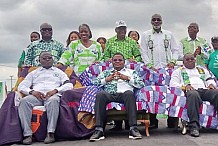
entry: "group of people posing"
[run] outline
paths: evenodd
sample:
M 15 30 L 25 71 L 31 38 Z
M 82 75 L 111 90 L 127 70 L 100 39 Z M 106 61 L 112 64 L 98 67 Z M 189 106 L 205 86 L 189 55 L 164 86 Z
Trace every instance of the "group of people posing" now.
M 207 43 L 205 39 L 198 37 L 199 27 L 197 23 L 191 23 L 188 27 L 188 37 L 181 40 L 179 45 L 172 32 L 162 29 L 162 17 L 158 14 L 154 14 L 151 18 L 152 29 L 144 32 L 141 36 L 141 43 L 138 42 L 140 34 L 136 31 L 130 31 L 127 37 L 127 24 L 121 20 L 117 21 L 115 29 L 116 34 L 113 38 L 106 39 L 102 36 L 96 40 L 92 40 L 92 33 L 90 27 L 86 24 L 80 24 L 78 31 L 73 31 L 69 34 L 66 47 L 62 44 L 52 38 L 53 30 L 50 24 L 46 23 L 40 24 L 41 40 L 39 33 L 35 32 L 31 33 L 31 42 L 26 49 L 24 49 L 20 58 L 18 66 L 18 76 L 20 76 L 23 66 L 35 66 L 40 67 L 28 74 L 26 78 L 19 85 L 18 90 L 27 96 L 21 99 L 18 109 L 24 138 L 23 144 L 32 144 L 31 120 L 32 110 L 34 106 L 41 105 L 45 105 L 47 113 L 48 121 L 47 136 L 44 142 L 47 144 L 55 141 L 54 134 L 58 116 L 59 97 L 63 91 L 72 89 L 73 85 L 69 82 L 69 78 L 63 73 L 56 68 L 64 65 L 71 66 L 78 77 L 88 66 L 96 63 L 110 61 L 113 65 L 113 69 L 102 72 L 93 82 L 96 86 L 104 87 L 102 91 L 97 93 L 95 105 L 96 129 L 89 141 L 95 141 L 104 139 L 104 126 L 106 105 L 110 102 L 119 102 L 125 105 L 128 117 L 129 138 L 136 139 L 143 138 L 137 128 L 135 99 L 133 91 L 134 88 L 141 88 L 145 85 L 136 71 L 124 67 L 125 62 L 144 62 L 150 70 L 156 71 L 160 68 L 174 68 L 178 60 L 183 60 L 183 67 L 174 70 L 170 82 L 170 86 L 175 87 L 181 87 L 187 96 L 188 114 L 189 119 L 190 135 L 197 137 L 199 136 L 199 108 L 202 101 L 210 101 L 218 111 L 218 90 L 216 90 L 216 83 L 214 79 L 218 77 L 218 37 L 211 37 L 212 47 Z M 158 128 L 158 122 L 155 115 L 150 119 L 151 125 L 153 124 Z M 115 127 L 115 129 L 120 129 L 120 127 Z

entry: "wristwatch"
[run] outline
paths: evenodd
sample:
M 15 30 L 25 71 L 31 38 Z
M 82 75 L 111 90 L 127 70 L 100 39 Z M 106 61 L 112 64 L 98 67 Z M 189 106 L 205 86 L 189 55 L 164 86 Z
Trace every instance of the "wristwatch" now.
M 29 93 L 31 96 L 34 90 L 32 90 L 29 92 Z
M 127 81 L 130 81 L 131 77 L 127 76 Z

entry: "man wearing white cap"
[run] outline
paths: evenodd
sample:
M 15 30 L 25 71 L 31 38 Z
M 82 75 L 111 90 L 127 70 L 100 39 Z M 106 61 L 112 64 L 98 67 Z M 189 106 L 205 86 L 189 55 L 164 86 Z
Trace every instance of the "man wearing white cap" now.
M 113 55 L 118 52 L 122 53 L 127 60 L 131 62 L 136 61 L 138 62 L 141 61 L 141 55 L 136 41 L 126 36 L 127 28 L 127 26 L 125 22 L 126 21 L 120 20 L 116 22 L 116 26 L 115 31 L 117 33 L 116 36 L 113 37 L 107 40 L 106 46 L 103 58 L 104 58 L 104 61 L 110 61 Z

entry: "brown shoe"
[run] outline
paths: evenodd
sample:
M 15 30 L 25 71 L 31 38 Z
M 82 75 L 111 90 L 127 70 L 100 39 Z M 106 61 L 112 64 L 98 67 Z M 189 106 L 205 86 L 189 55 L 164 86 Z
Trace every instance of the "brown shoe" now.
M 31 145 L 32 143 L 32 136 L 28 136 L 24 138 L 22 142 L 24 145 Z
M 45 144 L 47 144 L 55 142 L 54 133 L 48 133 L 46 139 L 44 141 Z

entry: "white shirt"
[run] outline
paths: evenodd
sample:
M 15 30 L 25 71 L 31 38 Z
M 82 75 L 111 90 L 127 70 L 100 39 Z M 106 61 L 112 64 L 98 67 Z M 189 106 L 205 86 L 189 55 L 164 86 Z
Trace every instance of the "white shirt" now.
M 197 69 L 198 68 L 191 69 L 185 68 L 184 66 L 184 68 L 187 73 L 188 74 L 191 86 L 195 88 L 194 89 L 202 88 L 206 89 L 206 87 L 207 87 L 211 84 L 213 84 L 216 88 L 216 84 L 214 80 L 208 78 L 211 78 L 212 77 L 210 73 L 209 73 L 207 69 L 204 69 L 205 74 L 205 78 L 207 81 L 203 81 L 200 77 L 201 77 L 201 75 Z M 170 87 L 176 87 L 187 86 L 184 83 L 180 68 L 179 68 L 175 70 L 174 70 L 171 76 L 170 85 Z M 209 79 L 210 80 L 207 80 L 208 79 Z
M 69 80 L 69 79 L 65 73 L 61 70 L 55 67 L 52 67 L 48 69 L 42 68 L 44 67 L 40 67 L 35 70 L 29 73 L 25 78 L 19 85 L 17 90 L 27 95 L 29 95 L 30 90 L 39 91 L 45 94 L 49 91 L 56 89 L 58 90 L 58 93 L 62 93 L 64 91 L 73 89 L 73 85 L 72 83 L 68 83 L 62 84 L 66 81 Z M 33 86 L 32 87 L 32 88 L 29 87 Z
M 123 93 L 128 90 L 133 91 L 134 87 L 139 88 L 141 88 L 143 84 L 144 83 L 140 84 L 137 84 L 139 81 L 134 74 L 133 75 L 134 70 L 126 68 L 124 68 L 119 71 L 120 73 L 129 77 L 130 77 L 130 78 L 129 82 L 125 81 L 121 79 L 115 80 L 111 82 L 115 82 L 113 83 L 116 84 L 117 88 L 115 89 L 117 89 L 116 93 Z M 102 86 L 103 85 L 105 85 L 108 83 L 104 80 L 106 79 L 104 77 L 101 81 Z
M 146 65 L 148 63 L 153 63 L 153 67 L 158 68 L 162 68 L 164 67 L 173 59 L 177 60 L 178 56 L 178 49 L 179 49 L 175 38 L 171 32 L 163 29 L 158 33 L 153 31 L 155 30 L 152 29 L 147 31 L 146 31 L 142 34 L 141 41 L 141 45 L 140 43 L 141 48 L 140 50 L 142 59 Z M 154 62 L 152 62 L 152 52 L 150 48 L 149 50 L 149 43 L 150 39 L 153 43 L 153 52 Z M 169 45 L 166 52 L 165 50 L 164 41 L 166 38 L 169 42 Z M 166 54 L 168 57 L 168 61 L 167 63 Z

